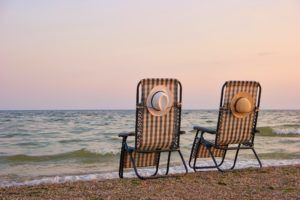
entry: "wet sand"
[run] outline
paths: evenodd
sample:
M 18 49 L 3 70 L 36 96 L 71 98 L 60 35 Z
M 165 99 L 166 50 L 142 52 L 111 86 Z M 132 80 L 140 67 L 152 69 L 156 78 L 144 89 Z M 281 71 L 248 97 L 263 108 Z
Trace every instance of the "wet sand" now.
M 300 199 L 300 165 L 295 166 L 275 167 L 271 167 L 259 169 L 244 169 L 231 172 L 222 173 L 215 171 L 192 173 L 183 176 L 179 176 L 142 181 L 136 178 L 124 179 L 117 179 L 101 181 L 85 181 L 71 182 L 60 184 L 48 184 L 32 186 L 27 186 L 0 188 L 0 199 Z

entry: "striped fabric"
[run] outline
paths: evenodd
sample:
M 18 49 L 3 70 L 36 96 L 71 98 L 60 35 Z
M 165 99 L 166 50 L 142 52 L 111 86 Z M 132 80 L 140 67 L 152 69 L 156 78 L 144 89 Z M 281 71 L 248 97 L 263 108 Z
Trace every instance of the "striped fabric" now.
M 136 147 L 137 151 L 142 151 L 165 150 L 169 150 L 176 147 L 179 131 L 179 119 L 180 105 L 178 101 L 178 86 L 179 82 L 175 79 L 143 79 L 141 82 L 141 105 L 137 107 L 139 113 L 137 119 L 137 138 Z M 148 95 L 153 88 L 160 85 L 162 85 L 167 87 L 173 95 L 174 99 L 174 105 L 166 115 L 160 116 L 155 116 L 150 113 L 147 108 L 146 105 Z
M 201 143 L 198 153 L 197 158 L 206 158 L 211 157 L 209 152 L 207 148 L 202 144 Z M 217 149 L 213 147 L 211 147 L 211 150 L 215 158 L 216 157 L 222 157 L 224 155 L 225 151 L 226 150 L 218 149 Z
M 252 81 L 228 81 L 225 90 L 224 97 L 223 106 L 220 110 L 220 119 L 217 133 L 216 144 L 219 145 L 237 144 L 247 142 L 251 139 L 255 116 L 255 108 L 252 113 L 247 116 L 243 118 L 236 118 L 232 113 L 230 109 L 230 104 L 231 100 L 237 93 L 242 92 L 247 92 L 252 96 L 254 101 L 254 105 L 256 105 L 259 83 Z
M 133 157 L 135 161 L 136 167 L 141 167 L 156 166 L 157 163 L 159 158 L 159 153 L 142 153 L 132 152 Z M 131 168 L 133 167 L 132 164 L 129 153 L 126 151 L 125 150 L 124 159 L 124 168 Z
M 199 148 L 199 150 L 196 146 L 196 148 L 193 148 L 193 154 L 192 152 L 193 158 L 206 158 L 211 157 L 209 152 L 207 148 L 206 149 L 205 145 L 199 142 L 199 138 L 196 144 L 200 145 Z M 215 157 L 223 157 L 223 156 L 225 152 L 226 151 L 222 149 L 218 149 L 212 146 L 211 149 L 212 152 Z M 198 149 L 198 155 L 197 152 L 197 148 Z M 225 148 L 228 146 L 224 146 Z

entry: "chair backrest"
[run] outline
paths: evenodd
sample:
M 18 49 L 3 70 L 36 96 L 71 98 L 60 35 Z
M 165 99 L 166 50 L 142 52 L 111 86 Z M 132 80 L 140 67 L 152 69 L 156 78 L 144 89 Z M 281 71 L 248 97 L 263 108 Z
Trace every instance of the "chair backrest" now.
M 247 142 L 253 144 L 254 134 L 256 127 L 257 118 L 259 109 L 261 92 L 261 87 L 259 83 L 254 81 L 228 81 L 222 86 L 222 91 L 220 105 L 218 125 L 217 130 L 216 140 L 216 145 L 241 144 Z M 242 118 L 238 118 L 231 112 L 230 105 L 231 101 L 235 95 L 240 92 L 245 92 L 251 95 L 253 100 L 254 108 L 252 112 L 248 115 Z
M 169 150 L 179 148 L 179 138 L 181 114 L 182 87 L 180 83 L 177 79 L 144 79 L 139 82 L 137 88 L 137 92 L 136 125 L 136 137 L 135 146 L 137 151 L 143 152 L 161 150 Z M 147 108 L 147 98 L 151 90 L 155 87 L 162 85 L 167 87 L 173 96 L 173 105 L 169 111 L 165 115 L 161 116 L 155 116 L 150 113 Z

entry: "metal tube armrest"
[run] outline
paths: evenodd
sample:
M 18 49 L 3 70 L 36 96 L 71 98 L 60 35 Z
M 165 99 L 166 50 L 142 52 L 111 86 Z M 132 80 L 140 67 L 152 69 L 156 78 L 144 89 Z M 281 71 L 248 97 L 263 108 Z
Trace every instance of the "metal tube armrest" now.
M 117 136 L 121 137 L 123 137 L 134 136 L 135 134 L 135 132 L 123 132 L 125 133 L 121 133 Z
M 216 134 L 216 130 L 215 130 L 208 128 L 198 126 L 194 126 L 194 130 L 195 130 L 208 133 L 212 134 Z

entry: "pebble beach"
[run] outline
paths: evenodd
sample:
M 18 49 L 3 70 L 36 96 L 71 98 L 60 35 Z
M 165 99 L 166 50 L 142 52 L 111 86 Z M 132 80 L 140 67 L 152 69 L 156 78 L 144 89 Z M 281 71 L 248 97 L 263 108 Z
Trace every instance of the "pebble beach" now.
M 120 179 L 116 179 L 101 181 L 85 181 L 69 182 L 61 184 L 43 184 L 32 186 L 6 187 L 0 189 L 0 199 L 300 199 L 300 165 L 293 165 L 281 167 L 270 167 L 259 169 L 255 168 L 251 168 L 222 173 L 215 171 L 191 173 L 184 175 L 181 174 L 169 177 L 143 181 L 135 178 Z

